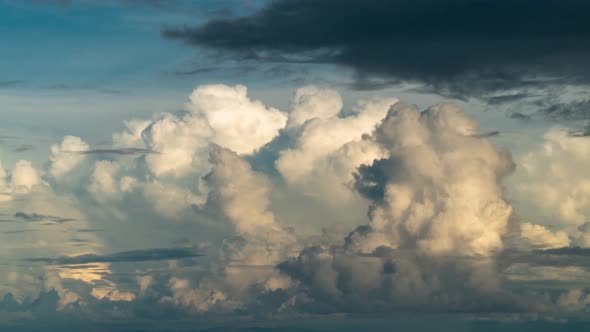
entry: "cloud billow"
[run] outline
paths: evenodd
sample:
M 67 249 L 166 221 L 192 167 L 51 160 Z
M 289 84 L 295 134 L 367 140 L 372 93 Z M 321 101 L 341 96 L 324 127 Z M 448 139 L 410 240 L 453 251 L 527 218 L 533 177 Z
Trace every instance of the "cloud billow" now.
M 504 247 L 503 238 L 507 231 L 512 208 L 502 197 L 501 180 L 515 169 L 510 154 L 496 149 L 487 138 L 478 135 L 477 123 L 454 104 L 437 104 L 422 112 L 415 107 L 399 102 L 391 107 L 386 117 L 377 127 L 374 134 L 365 140 L 374 140 L 389 152 L 389 156 L 359 168 L 355 178 L 355 188 L 371 202 L 369 213 L 370 222 L 352 231 L 345 240 L 343 246 L 309 247 L 301 251 L 298 257 L 289 259 L 278 266 L 280 270 L 301 283 L 304 292 L 321 303 L 326 303 L 336 311 L 383 310 L 387 308 L 412 309 L 459 310 L 463 311 L 513 309 L 521 305 L 503 287 L 500 274 L 496 267 L 495 257 Z

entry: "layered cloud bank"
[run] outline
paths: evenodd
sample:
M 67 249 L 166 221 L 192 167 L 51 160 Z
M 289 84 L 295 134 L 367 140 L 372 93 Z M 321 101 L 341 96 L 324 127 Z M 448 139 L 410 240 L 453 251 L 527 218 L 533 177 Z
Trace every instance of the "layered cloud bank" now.
M 30 270 L 16 267 L 7 273 L 4 292 L 16 299 L 17 312 L 43 305 L 64 313 L 159 317 L 158 312 L 173 312 L 177 315 L 235 314 L 262 317 L 309 313 L 364 312 L 389 312 L 393 310 L 495 312 L 499 311 L 552 312 L 585 310 L 586 293 L 563 287 L 557 295 L 514 292 L 509 283 L 521 282 L 523 271 L 548 272 L 558 264 L 557 256 L 580 255 L 579 251 L 554 251 L 572 244 L 588 247 L 585 181 L 566 182 L 567 158 L 583 161 L 586 144 L 561 144 L 564 140 L 585 139 L 548 132 L 544 148 L 522 157 L 524 169 L 530 176 L 519 190 L 547 193 L 547 209 L 572 226 L 559 229 L 519 219 L 504 194 L 503 182 L 516 168 L 510 153 L 499 149 L 478 130 L 476 121 L 454 104 L 438 104 L 421 111 L 392 97 L 364 101 L 346 110 L 337 90 L 308 86 L 296 90 L 286 113 L 249 98 L 246 86 L 205 85 L 195 88 L 183 111 L 127 121 L 123 131 L 114 133 L 109 147 L 93 147 L 81 138 L 68 136 L 53 146 L 43 167 L 21 159 L 10 171 L 0 167 L 1 203 L 11 234 L 29 234 L 39 248 L 48 248 L 41 257 L 25 253 L 19 259 L 35 266 Z M 368 214 L 348 230 L 340 221 L 329 224 L 309 211 L 312 221 L 287 222 L 281 205 L 290 204 L 291 192 L 298 192 L 331 210 L 360 205 Z M 303 224 L 325 229 L 323 235 L 311 236 Z M 557 180 L 549 189 L 535 180 L 545 176 Z M 574 187 L 571 198 L 552 192 Z M 41 232 L 39 227 L 52 227 L 53 232 Z M 559 161 L 550 157 L 558 152 Z M 31 277 L 31 270 L 42 278 Z

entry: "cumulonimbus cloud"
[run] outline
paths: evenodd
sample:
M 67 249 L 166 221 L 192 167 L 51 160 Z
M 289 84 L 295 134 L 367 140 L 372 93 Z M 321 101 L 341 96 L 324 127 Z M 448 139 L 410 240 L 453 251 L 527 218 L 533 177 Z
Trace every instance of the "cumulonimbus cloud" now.
M 343 246 L 313 247 L 303 250 L 298 256 L 279 265 L 280 270 L 302 283 L 304 292 L 336 310 L 356 310 L 357 306 L 381 310 L 389 306 L 405 308 L 422 307 L 474 309 L 474 301 L 485 298 L 487 308 L 515 305 L 502 289 L 499 274 L 495 267 L 494 258 L 503 248 L 503 237 L 506 232 L 512 209 L 502 196 L 501 179 L 513 171 L 514 165 L 509 154 L 496 149 L 487 138 L 477 135 L 476 122 L 453 104 L 438 104 L 421 113 L 414 106 L 398 103 L 392 106 L 383 122 L 378 126 L 373 139 L 388 151 L 388 156 L 359 168 L 356 178 L 356 189 L 372 201 L 369 225 L 359 227 L 349 234 Z

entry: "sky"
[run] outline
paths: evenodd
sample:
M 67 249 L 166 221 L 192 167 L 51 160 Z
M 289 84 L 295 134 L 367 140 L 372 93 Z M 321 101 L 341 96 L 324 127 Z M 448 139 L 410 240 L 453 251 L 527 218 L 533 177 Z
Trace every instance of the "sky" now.
M 0 0 L 0 331 L 60 331 L 76 329 L 91 331 L 413 331 L 584 331 L 590 324 L 590 63 L 590 5 L 587 1 L 463 0 L 366 0 Z

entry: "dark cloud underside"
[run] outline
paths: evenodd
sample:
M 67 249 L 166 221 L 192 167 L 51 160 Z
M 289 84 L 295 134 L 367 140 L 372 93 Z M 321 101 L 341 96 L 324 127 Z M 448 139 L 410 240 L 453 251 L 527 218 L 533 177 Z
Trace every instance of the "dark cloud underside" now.
M 589 82 L 590 69 L 587 65 L 590 55 L 590 2 L 581 0 L 560 1 L 556 0 L 531 1 L 527 0 L 393 0 L 389 1 L 377 0 L 277 0 L 251 16 L 213 20 L 202 26 L 167 29 L 162 32 L 165 37 L 182 40 L 193 45 L 233 52 L 237 55 L 253 59 L 270 59 L 282 61 L 304 61 L 345 65 L 356 70 L 361 80 L 373 77 L 419 82 L 465 95 L 471 95 L 517 87 L 537 86 L 547 79 L 559 79 L 569 83 Z

